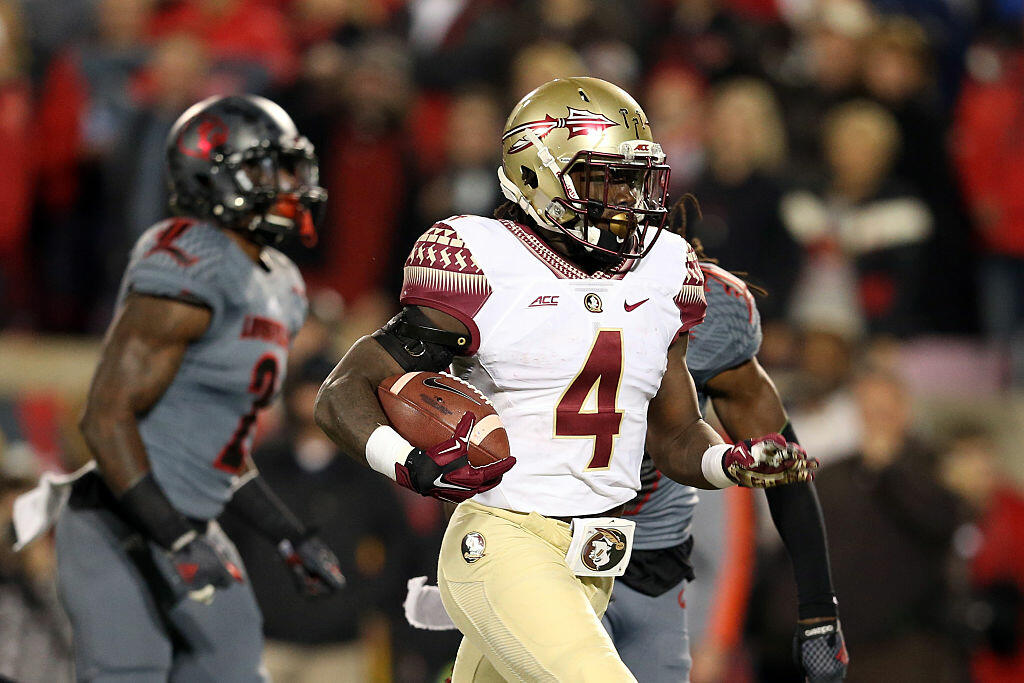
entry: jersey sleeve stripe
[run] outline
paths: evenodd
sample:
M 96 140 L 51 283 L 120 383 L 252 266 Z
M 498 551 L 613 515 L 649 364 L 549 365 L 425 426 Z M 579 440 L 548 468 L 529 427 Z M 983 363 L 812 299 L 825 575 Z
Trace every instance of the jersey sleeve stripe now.
M 414 245 L 405 263 L 403 287 L 400 298 L 401 303 L 408 305 L 420 305 L 447 313 L 464 323 L 472 336 L 472 342 L 465 354 L 472 355 L 480 345 L 479 330 L 473 318 L 490 296 L 492 289 L 483 271 L 464 242 L 450 225 L 442 222 L 436 224 L 422 235 Z
M 679 310 L 681 326 L 677 333 L 677 338 L 702 322 L 705 317 L 707 305 L 704 289 L 704 276 L 695 253 L 690 245 L 686 243 L 686 259 L 682 285 L 674 300 Z

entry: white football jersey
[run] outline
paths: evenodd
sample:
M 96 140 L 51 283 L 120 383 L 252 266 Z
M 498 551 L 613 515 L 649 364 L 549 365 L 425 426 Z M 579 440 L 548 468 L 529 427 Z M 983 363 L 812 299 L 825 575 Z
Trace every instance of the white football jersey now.
M 644 451 L 648 404 L 657 392 L 667 365 L 667 350 L 676 338 L 704 319 L 703 277 L 692 248 L 677 235 L 664 231 L 648 255 L 623 272 L 588 275 L 560 256 L 526 226 L 477 216 L 457 216 L 437 224 L 419 239 L 406 263 L 401 303 L 433 307 L 462 320 L 473 334 L 473 347 L 453 364 L 454 372 L 481 390 L 492 402 L 507 430 L 511 451 L 518 461 L 497 487 L 474 497 L 481 504 L 518 511 L 563 516 L 599 513 L 631 500 L 639 486 L 639 470 Z

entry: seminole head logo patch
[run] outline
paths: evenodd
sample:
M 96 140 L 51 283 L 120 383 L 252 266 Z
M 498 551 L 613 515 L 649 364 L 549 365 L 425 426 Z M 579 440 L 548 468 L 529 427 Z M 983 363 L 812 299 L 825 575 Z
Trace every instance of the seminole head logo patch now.
M 465 535 L 461 543 L 461 549 L 464 560 L 468 563 L 473 563 L 482 558 L 485 554 L 486 543 L 483 535 L 478 532 L 474 531 Z
M 621 531 L 612 528 L 598 527 L 586 541 L 581 550 L 581 560 L 584 566 L 593 571 L 601 571 L 614 568 L 622 561 L 627 548 L 626 537 Z

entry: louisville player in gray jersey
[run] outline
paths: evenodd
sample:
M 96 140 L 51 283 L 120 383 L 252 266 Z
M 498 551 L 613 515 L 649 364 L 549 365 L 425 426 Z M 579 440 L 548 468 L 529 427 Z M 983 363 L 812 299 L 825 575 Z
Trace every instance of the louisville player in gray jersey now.
M 621 657 L 638 680 L 659 683 L 688 681 L 691 666 L 685 608 L 678 597 L 686 581 L 694 579 L 689 559 L 692 546 L 691 525 L 698 498 L 696 490 L 661 475 L 646 455 L 641 470 L 641 491 L 623 512 L 636 522 L 633 554 L 625 574 L 617 580 L 604 623 Z M 766 432 L 779 432 L 790 442 L 797 441 L 772 381 L 755 358 L 761 342 L 760 317 L 753 297 L 744 281 L 709 261 L 701 259 L 707 305 L 706 319 L 691 331 L 685 360 L 696 385 L 701 412 L 705 414 L 709 398 L 728 436 L 737 441 Z M 839 623 L 825 540 L 824 525 L 813 482 L 765 489 L 772 517 L 793 562 L 799 597 L 799 620 L 794 642 L 794 659 L 810 682 L 819 683 L 843 680 L 848 660 Z M 669 221 L 680 224 L 680 214 L 677 210 Z
M 302 278 L 292 262 L 272 246 L 292 235 L 314 238 L 312 213 L 327 197 L 318 185 L 316 157 L 287 114 L 274 103 L 254 95 L 205 99 L 185 112 L 171 129 L 166 146 L 172 210 L 177 215 L 146 230 L 135 246 L 121 288 L 114 320 L 106 335 L 80 427 L 98 466 L 74 483 L 69 503 L 56 525 L 60 592 L 73 626 L 78 679 L 93 681 L 261 681 L 261 618 L 238 553 L 214 520 L 227 506 L 278 546 L 303 592 L 312 596 L 340 589 L 344 581 L 334 554 L 278 501 L 252 464 L 248 453 L 258 410 L 270 402 L 282 383 L 290 341 L 304 321 L 307 306 Z

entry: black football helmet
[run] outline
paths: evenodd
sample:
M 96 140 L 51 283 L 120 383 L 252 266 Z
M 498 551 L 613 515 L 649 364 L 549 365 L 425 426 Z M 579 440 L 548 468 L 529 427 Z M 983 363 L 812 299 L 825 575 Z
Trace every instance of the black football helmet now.
M 193 105 L 178 118 L 168 135 L 166 146 L 171 210 L 175 213 L 209 219 L 223 226 L 243 232 L 252 240 L 261 244 L 276 245 L 297 234 L 308 247 L 316 242 L 315 222 L 326 201 L 327 193 L 319 184 L 317 158 L 309 141 L 299 133 L 292 119 L 280 106 L 265 98 L 253 95 L 213 96 Z

